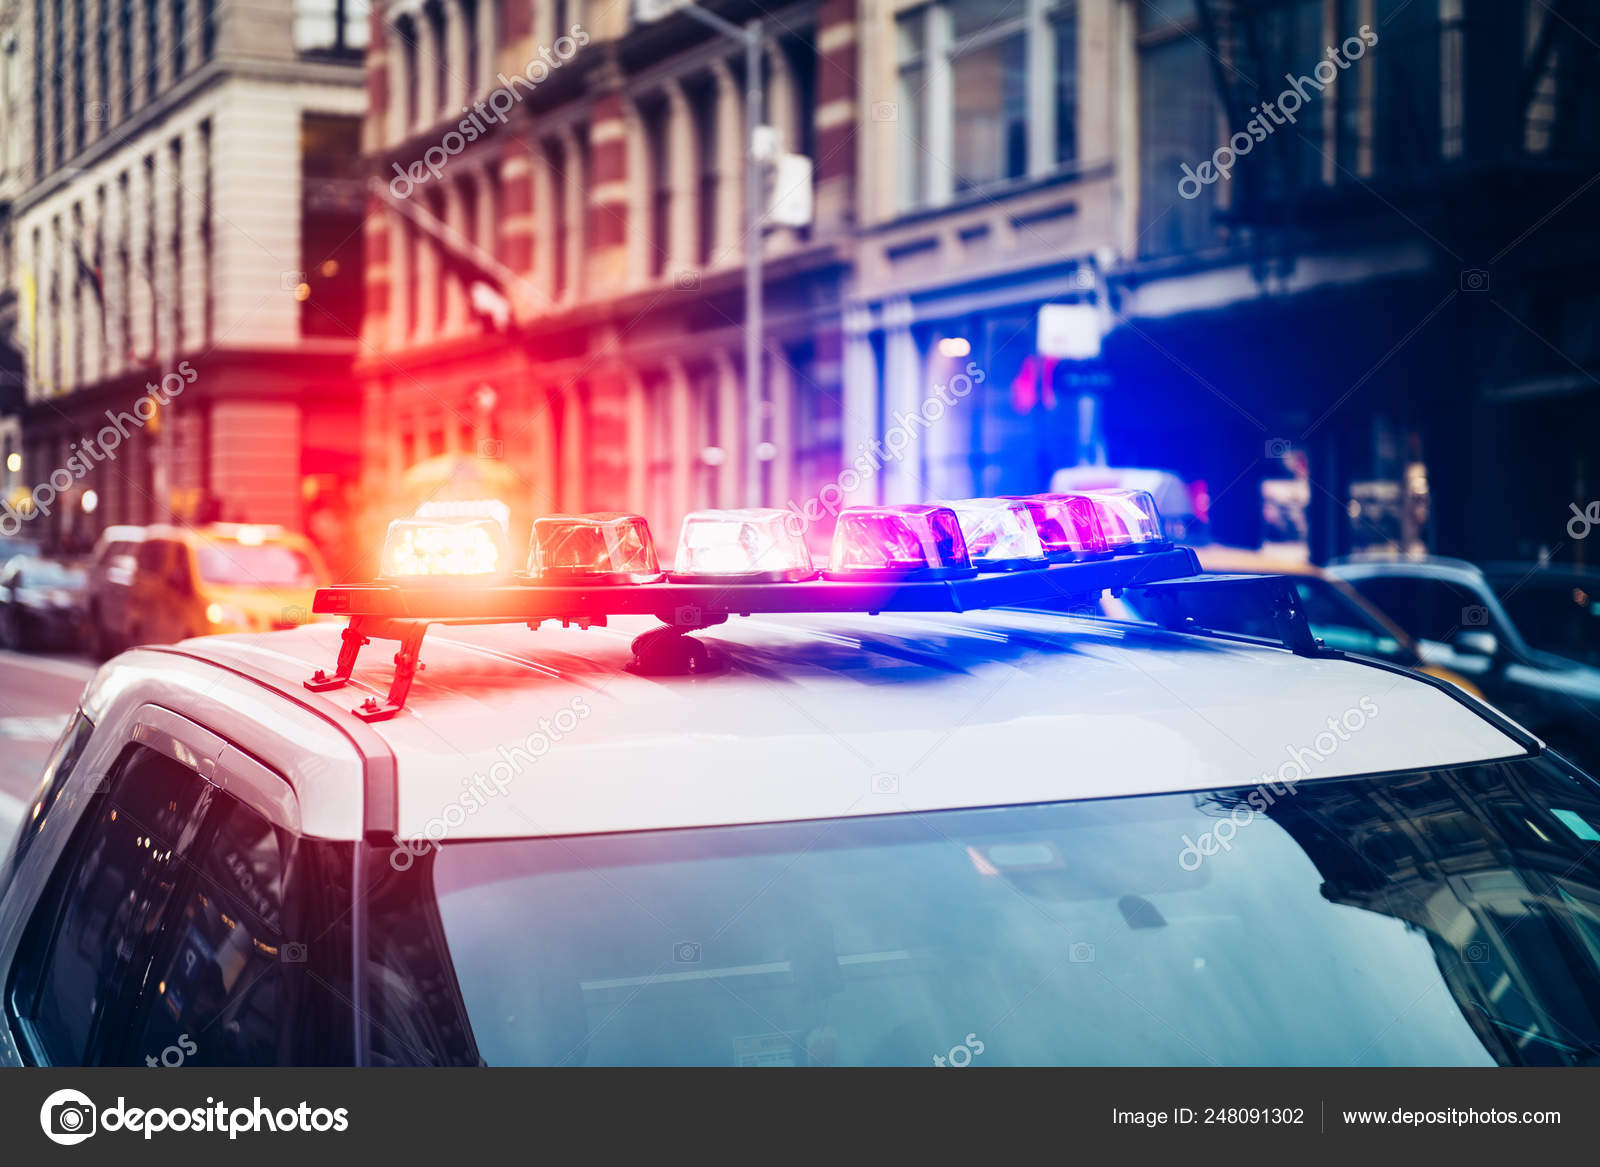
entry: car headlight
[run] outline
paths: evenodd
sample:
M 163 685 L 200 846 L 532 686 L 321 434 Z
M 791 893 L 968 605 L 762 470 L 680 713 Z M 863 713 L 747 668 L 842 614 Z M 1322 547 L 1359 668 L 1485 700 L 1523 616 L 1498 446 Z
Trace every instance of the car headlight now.
M 248 616 L 242 609 L 231 605 L 226 605 L 213 602 L 207 605 L 206 616 L 209 623 L 214 626 L 229 626 L 248 627 L 250 623 Z

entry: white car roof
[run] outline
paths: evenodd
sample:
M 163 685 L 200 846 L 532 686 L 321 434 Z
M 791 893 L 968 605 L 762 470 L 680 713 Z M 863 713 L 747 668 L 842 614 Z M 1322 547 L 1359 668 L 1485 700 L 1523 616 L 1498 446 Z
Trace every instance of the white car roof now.
M 395 643 L 376 640 L 364 650 L 352 686 L 313 694 L 300 684 L 315 669 L 333 666 L 341 627 L 325 623 L 268 635 L 212 637 L 183 643 L 178 650 L 252 676 L 343 723 L 356 739 L 385 744 L 395 760 L 400 838 L 474 838 L 560 835 L 799 820 L 1209 789 L 1297 777 L 1287 765 L 1296 750 L 1313 779 L 1453 765 L 1525 754 L 1525 747 L 1466 702 L 1408 675 L 1345 660 L 1300 657 L 1280 649 L 1041 613 L 994 611 L 960 616 L 849 616 L 740 619 L 696 635 L 728 652 L 730 669 L 710 676 L 642 677 L 627 671 L 632 637 L 656 624 L 627 618 L 593 630 L 434 627 L 423 645 L 421 671 L 403 712 L 367 727 L 348 712 L 368 696 L 386 694 Z

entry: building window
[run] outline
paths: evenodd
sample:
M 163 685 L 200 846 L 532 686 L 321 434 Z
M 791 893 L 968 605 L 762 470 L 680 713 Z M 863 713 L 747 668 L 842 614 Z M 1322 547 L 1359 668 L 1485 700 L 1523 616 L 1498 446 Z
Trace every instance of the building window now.
M 712 262 L 717 241 L 716 232 L 719 179 L 718 162 L 718 90 L 714 81 L 708 80 L 691 88 L 686 86 L 686 94 L 690 107 L 696 159 L 696 242 L 694 252 L 696 263 L 707 266 Z
M 183 146 L 181 138 L 173 138 L 169 144 L 171 173 L 170 196 L 172 201 L 171 232 L 169 243 L 171 270 L 171 309 L 172 321 L 171 338 L 173 354 L 180 352 L 184 343 L 183 310 L 185 281 L 183 247 L 185 227 L 183 212 L 184 193 L 183 172 Z
M 292 29 L 294 46 L 298 52 L 343 55 L 359 55 L 368 46 L 369 32 L 370 0 L 295 0 Z
M 928 10 L 920 9 L 901 16 L 897 23 L 896 36 L 898 52 L 898 102 L 894 113 L 902 128 L 897 138 L 897 162 L 898 204 L 903 209 L 914 209 L 923 203 L 927 188 L 925 175 L 926 147 L 922 139 L 924 120 L 923 100 L 928 78 L 924 52 L 927 36 Z
M 646 151 L 650 187 L 648 215 L 647 270 L 653 278 L 664 274 L 672 252 L 670 232 L 672 196 L 669 150 L 670 121 L 669 108 L 665 100 L 640 101 L 639 110 Z
M 143 191 L 145 206 L 145 237 L 143 245 L 143 268 L 148 302 L 149 354 L 153 360 L 159 354 L 159 319 L 157 295 L 156 261 L 157 251 L 157 204 L 156 161 L 154 155 L 146 155 L 143 161 Z
M 213 257 L 213 203 L 214 193 L 212 124 L 209 119 L 201 122 L 198 129 L 200 158 L 201 200 L 199 211 L 198 236 L 201 252 L 202 344 L 210 345 L 214 334 Z
M 181 78 L 187 71 L 188 14 L 186 0 L 170 0 L 172 7 L 173 42 L 172 55 L 175 78 Z
M 72 121 L 72 153 L 76 154 L 84 148 L 87 108 L 86 86 L 87 74 L 87 51 L 84 15 L 84 0 L 72 0 L 73 44 L 72 48 L 73 66 L 72 94 L 73 98 Z
M 161 55 L 160 51 L 159 8 L 160 0 L 145 0 L 145 95 L 147 101 L 153 101 L 159 88 Z
M 450 78 L 447 22 L 443 3 L 439 0 L 430 0 L 423 8 L 423 16 L 428 28 L 429 48 L 433 73 L 435 109 L 441 113 L 450 110 Z
M 551 226 L 549 252 L 551 262 L 550 293 L 552 298 L 558 299 L 565 294 L 568 286 L 568 260 L 569 220 L 567 166 L 567 151 L 560 141 L 550 141 L 545 144 L 545 158 L 550 176 L 549 191 L 551 211 L 549 221 Z
M 415 126 L 419 116 L 419 106 L 417 87 L 419 83 L 418 65 L 417 24 L 407 15 L 397 19 L 394 25 L 395 36 L 399 43 L 400 53 L 399 75 L 396 81 L 402 97 L 400 106 L 403 116 L 403 124 L 406 132 Z
M 467 93 L 470 97 L 478 92 L 481 81 L 481 53 L 478 24 L 479 18 L 478 0 L 459 0 L 465 50 L 464 72 Z
M 111 30 L 109 22 L 105 20 L 102 12 L 102 19 L 97 30 L 96 54 L 97 98 L 100 125 L 96 137 L 103 136 L 111 118 L 110 105 L 112 98 L 112 91 L 110 65 L 110 50 Z
M 125 170 L 118 178 L 118 204 L 120 218 L 117 247 L 117 267 L 119 335 L 120 346 L 119 365 L 124 365 L 132 359 L 133 353 L 131 231 L 130 174 Z
M 1027 124 L 1028 104 L 1027 31 L 1024 0 L 955 0 L 949 5 L 953 43 L 949 53 L 952 100 L 952 160 L 955 194 L 1025 175 L 1027 168 Z
M 134 35 L 133 0 L 119 0 L 118 24 L 119 28 L 118 41 L 121 88 L 121 103 L 120 116 L 125 118 L 132 113 L 134 106 Z
M 907 210 L 1073 163 L 1077 158 L 1077 6 L 1075 0 L 943 0 L 900 15 L 896 30 L 898 78 L 894 117 L 900 129 L 897 157 L 899 206 Z M 1047 122 L 1055 124 L 1054 133 L 1034 142 L 1043 158 L 1030 156 L 1030 126 Z M 1036 44 L 1054 67 L 1033 71 L 1029 65 Z
M 204 60 L 209 60 L 214 56 L 216 44 L 216 0 L 201 0 L 201 22 L 202 56 Z
M 1065 166 L 1078 160 L 1077 123 L 1078 99 L 1078 13 L 1076 0 L 1066 0 L 1054 8 L 1049 16 L 1055 48 L 1054 56 L 1056 72 L 1055 99 L 1055 141 L 1057 166 Z

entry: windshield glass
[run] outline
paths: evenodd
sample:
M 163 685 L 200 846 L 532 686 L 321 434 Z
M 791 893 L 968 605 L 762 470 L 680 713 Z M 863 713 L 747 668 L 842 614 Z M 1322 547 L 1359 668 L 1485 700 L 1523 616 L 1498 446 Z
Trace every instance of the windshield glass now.
M 29 561 L 23 568 L 21 574 L 23 583 L 29 587 L 77 589 L 82 587 L 84 580 L 84 572 L 47 560 Z
M 223 585 L 272 587 L 276 586 L 315 587 L 318 581 L 310 560 L 302 551 L 286 545 L 268 543 L 255 545 L 232 542 L 208 542 L 198 545 L 197 552 L 200 575 L 206 582 Z
M 1594 785 L 1541 757 L 1426 773 L 1114 800 L 608 836 L 446 844 L 406 877 L 433 881 L 442 925 L 481 1057 L 489 1064 L 897 1065 L 1146 1064 L 1249 1065 L 1600 1064 L 1600 798 Z M 395 930 L 411 928 L 426 888 L 399 895 Z

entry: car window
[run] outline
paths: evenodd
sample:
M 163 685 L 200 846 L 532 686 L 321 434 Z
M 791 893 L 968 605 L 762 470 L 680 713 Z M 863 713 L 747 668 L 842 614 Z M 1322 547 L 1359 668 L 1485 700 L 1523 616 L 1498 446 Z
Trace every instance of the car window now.
M 1312 633 L 1331 647 L 1339 650 L 1413 661 L 1414 653 L 1337 587 L 1325 579 L 1303 576 L 1293 580 Z
M 24 934 L 15 985 L 24 1026 L 35 1054 L 46 1063 L 77 1065 L 99 1062 L 102 1023 L 113 1032 L 118 1020 L 106 1016 L 128 984 L 137 982 L 149 962 L 151 945 L 167 902 L 185 878 L 187 853 L 195 840 L 212 788 L 188 768 L 146 747 L 130 746 L 121 756 L 105 791 L 81 824 L 79 834 Z
M 1489 622 L 1489 614 L 1474 591 L 1439 580 L 1390 576 L 1379 576 L 1350 581 L 1365 598 L 1414 637 L 1446 644 L 1463 628 L 1486 627 Z
M 1580 580 L 1497 580 L 1501 601 L 1523 638 L 1533 647 L 1600 667 L 1600 582 L 1587 585 Z
M 141 545 L 138 555 L 138 566 L 141 571 L 154 574 L 163 573 L 167 560 L 171 542 L 164 540 L 148 540 Z
M 316 573 L 308 556 L 297 548 L 280 544 L 251 545 L 242 543 L 202 543 L 197 550 L 200 574 L 208 583 L 243 586 L 315 587 L 317 582 Z
M 91 737 L 94 727 L 80 709 L 75 713 L 54 747 L 33 796 L 30 800 L 16 839 L 4 867 L 0 867 L 0 886 L 10 878 L 49 819 L 50 812 L 75 769 Z
M 330 988 L 336 973 L 327 959 L 343 942 L 324 925 L 312 928 L 290 899 L 291 868 L 296 859 L 294 838 L 233 798 L 220 794 L 215 800 L 205 848 L 196 855 L 185 889 L 174 900 L 163 925 L 163 939 L 128 1028 L 129 1042 L 111 1060 L 127 1063 L 203 1066 L 282 1065 L 332 1060 L 324 1048 L 329 1041 L 349 1032 L 350 1024 L 335 1021 L 340 999 Z

